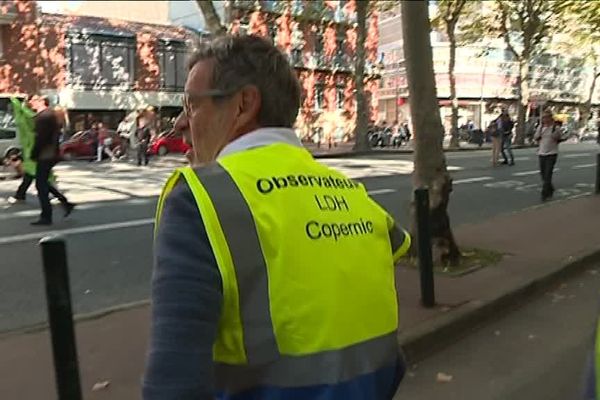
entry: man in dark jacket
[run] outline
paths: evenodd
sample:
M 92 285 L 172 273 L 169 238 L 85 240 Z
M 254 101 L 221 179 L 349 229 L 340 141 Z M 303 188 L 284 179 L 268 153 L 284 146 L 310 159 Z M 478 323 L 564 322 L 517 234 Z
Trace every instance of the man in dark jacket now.
M 514 125 L 514 123 L 505 109 L 497 119 L 497 127 L 502 139 L 501 153 L 504 159 L 503 164 L 514 165 L 514 156 L 512 150 L 512 132 Z
M 50 187 L 48 180 L 54 166 L 59 160 L 59 139 L 61 131 L 61 118 L 55 111 L 50 109 L 48 100 L 44 98 L 43 109 L 35 116 L 35 143 L 32 151 L 31 158 L 37 162 L 36 177 L 36 187 L 41 209 L 41 214 L 39 220 L 32 222 L 32 225 L 40 226 L 52 224 L 52 209 L 49 198 L 50 191 L 59 199 L 65 210 L 65 216 L 69 216 L 75 206 L 67 200 L 67 198 L 54 187 Z

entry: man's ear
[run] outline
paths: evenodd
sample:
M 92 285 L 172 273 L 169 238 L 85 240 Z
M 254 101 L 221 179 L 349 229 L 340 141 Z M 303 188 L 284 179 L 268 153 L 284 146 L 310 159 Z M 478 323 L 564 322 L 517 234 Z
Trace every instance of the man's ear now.
M 261 97 L 259 89 L 253 85 L 245 85 L 240 92 L 241 100 L 238 105 L 238 112 L 240 116 L 244 116 L 245 123 L 249 122 L 258 117 L 259 112 L 261 104 Z

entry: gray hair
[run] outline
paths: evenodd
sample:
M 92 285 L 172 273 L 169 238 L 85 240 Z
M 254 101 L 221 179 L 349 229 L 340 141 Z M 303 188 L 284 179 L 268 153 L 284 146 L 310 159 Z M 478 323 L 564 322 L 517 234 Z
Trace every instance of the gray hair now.
M 253 85 L 259 90 L 261 97 L 261 107 L 258 117 L 258 124 L 263 127 L 292 127 L 296 119 L 300 105 L 300 96 L 301 90 L 296 74 L 284 54 L 268 41 L 256 36 L 238 36 L 224 35 L 211 40 L 199 43 L 190 58 L 188 65 L 189 71 L 199 62 L 205 60 L 214 60 L 213 76 L 211 80 L 213 89 L 229 92 L 236 91 L 247 85 Z

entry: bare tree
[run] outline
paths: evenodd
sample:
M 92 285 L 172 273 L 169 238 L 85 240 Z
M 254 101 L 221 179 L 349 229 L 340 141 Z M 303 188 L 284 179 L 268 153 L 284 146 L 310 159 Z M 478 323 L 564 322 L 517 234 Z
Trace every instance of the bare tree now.
M 459 147 L 458 120 L 459 115 L 458 108 L 458 100 L 456 88 L 455 66 L 456 62 L 456 50 L 457 44 L 456 29 L 462 12 L 468 0 L 442 0 L 438 2 L 438 18 L 434 19 L 431 23 L 442 28 L 448 37 L 449 43 L 449 57 L 448 72 L 450 87 L 450 94 L 452 110 L 451 119 L 451 136 L 450 147 Z
M 526 0 L 520 1 L 496 0 L 496 5 L 500 16 L 498 28 L 508 49 L 513 55 L 518 64 L 517 85 L 518 111 L 516 134 L 516 144 L 523 144 L 525 137 L 526 112 L 529 101 L 529 77 L 530 64 L 534 55 L 540 51 L 544 39 L 548 36 L 554 14 L 552 10 L 555 2 L 544 0 Z
M 227 31 L 226 27 L 222 24 L 218 14 L 217 13 L 212 0 L 196 0 L 196 1 L 204 17 L 206 24 L 206 26 L 210 33 L 214 35 L 224 35 Z
M 402 24 L 411 113 L 415 135 L 413 186 L 429 188 L 432 243 L 440 262 L 455 265 L 459 263 L 461 255 L 454 238 L 451 228 L 447 210 L 452 189 L 452 181 L 447 169 L 442 145 L 443 139 L 443 130 L 437 98 L 430 37 L 430 26 L 427 1 L 402 1 Z
M 356 1 L 357 34 L 357 38 L 355 60 L 355 74 L 356 104 L 357 108 L 355 130 L 354 134 L 355 138 L 354 151 L 365 151 L 370 149 L 367 132 L 369 115 L 366 102 L 364 78 L 366 51 L 365 53 L 365 43 L 367 35 L 367 15 L 369 4 L 368 0 Z

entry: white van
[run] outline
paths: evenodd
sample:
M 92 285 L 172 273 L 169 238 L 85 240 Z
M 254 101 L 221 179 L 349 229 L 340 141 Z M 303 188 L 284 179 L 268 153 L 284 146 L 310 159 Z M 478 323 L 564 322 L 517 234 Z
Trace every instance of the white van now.
M 17 137 L 15 128 L 5 127 L 0 127 L 0 161 L 2 161 L 7 157 L 18 154 L 21 150 Z

